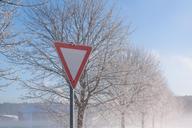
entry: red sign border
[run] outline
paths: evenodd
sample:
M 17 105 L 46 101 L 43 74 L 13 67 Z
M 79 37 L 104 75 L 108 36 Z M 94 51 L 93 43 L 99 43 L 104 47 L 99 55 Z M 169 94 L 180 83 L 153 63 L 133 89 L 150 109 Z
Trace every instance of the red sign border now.
M 74 89 L 76 86 L 79 79 L 84 68 L 86 64 L 90 54 L 92 50 L 92 47 L 83 45 L 79 45 L 66 43 L 57 41 L 55 42 L 54 43 L 55 47 L 57 52 L 59 56 L 63 66 L 64 66 L 65 71 L 70 82 L 72 88 Z M 75 79 L 73 79 L 67 64 L 65 60 L 64 56 L 61 50 L 61 48 L 67 48 L 72 49 L 85 50 L 86 52 L 85 57 L 84 57 L 82 62 L 80 66 L 76 76 Z

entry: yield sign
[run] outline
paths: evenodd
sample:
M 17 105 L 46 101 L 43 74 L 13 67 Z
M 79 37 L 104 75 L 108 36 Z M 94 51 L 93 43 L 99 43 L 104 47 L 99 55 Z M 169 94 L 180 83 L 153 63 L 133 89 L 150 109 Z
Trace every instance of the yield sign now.
M 83 70 L 85 66 L 92 49 L 91 47 L 82 45 L 78 45 L 68 44 L 60 42 L 56 42 L 54 43 L 58 54 L 63 65 L 67 76 L 70 82 L 73 89 L 75 88 L 78 81 Z

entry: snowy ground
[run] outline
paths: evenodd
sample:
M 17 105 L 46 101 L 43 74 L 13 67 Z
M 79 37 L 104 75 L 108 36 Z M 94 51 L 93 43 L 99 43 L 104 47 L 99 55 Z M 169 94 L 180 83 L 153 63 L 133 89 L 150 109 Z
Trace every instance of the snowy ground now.
M 175 120 L 173 120 L 167 123 L 169 124 L 163 128 L 192 128 L 192 115 L 184 115 L 186 116 L 182 116 Z
M 19 121 L 0 121 L 0 128 L 59 128 L 57 127 L 56 126 L 56 125 L 50 122 L 41 122 L 43 121 L 39 122 L 41 121 L 37 122 L 38 121 L 34 122 Z

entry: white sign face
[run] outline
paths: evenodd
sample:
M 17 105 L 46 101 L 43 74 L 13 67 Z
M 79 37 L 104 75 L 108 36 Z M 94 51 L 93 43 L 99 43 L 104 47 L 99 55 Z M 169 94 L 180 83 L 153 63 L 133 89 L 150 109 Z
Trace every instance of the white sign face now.
M 70 72 L 73 79 L 75 79 L 75 77 L 76 77 L 81 64 L 82 63 L 85 56 L 86 52 L 85 50 L 71 49 L 66 48 L 62 48 L 61 50 L 63 54 L 64 58 L 66 62 Z

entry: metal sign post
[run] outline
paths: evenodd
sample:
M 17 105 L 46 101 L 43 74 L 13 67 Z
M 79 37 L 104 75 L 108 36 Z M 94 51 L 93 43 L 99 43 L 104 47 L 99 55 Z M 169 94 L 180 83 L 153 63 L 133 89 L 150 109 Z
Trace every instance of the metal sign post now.
M 74 91 L 72 87 L 70 85 L 70 128 L 73 128 L 73 115 L 74 105 L 73 107 L 74 99 Z

